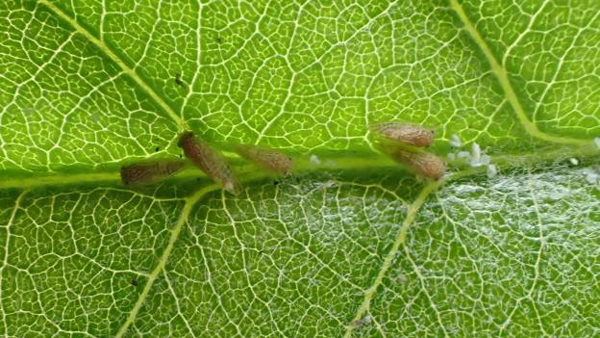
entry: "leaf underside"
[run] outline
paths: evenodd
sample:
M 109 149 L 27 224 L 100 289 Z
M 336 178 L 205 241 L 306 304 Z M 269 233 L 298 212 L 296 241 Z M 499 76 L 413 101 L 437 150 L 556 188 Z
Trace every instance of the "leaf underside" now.
M 487 336 L 502 337 L 591 337 L 598 334 L 600 225 L 599 155 L 594 139 L 600 136 L 600 70 L 600 4 L 594 1 L 550 2 L 477 1 L 215 2 L 64 1 L 26 0 L 0 3 L 0 334 L 6 336 L 151 337 L 399 337 Z M 292 176 L 274 178 L 227 152 L 244 190 L 237 197 L 223 191 L 190 164 L 181 173 L 153 185 L 126 187 L 119 182 L 119 166 L 147 158 L 178 159 L 177 135 L 186 128 L 220 148 L 232 143 L 249 143 L 279 149 L 294 157 L 297 167 Z M 434 183 L 417 179 L 376 151 L 376 139 L 369 131 L 369 124 L 394 120 L 421 123 L 436 130 L 435 143 L 427 150 L 449 160 L 449 176 Z M 476 142 L 500 172 L 487 176 L 485 166 L 475 168 L 446 156 L 469 151 Z M 459 148 L 451 145 L 454 134 L 463 142 Z

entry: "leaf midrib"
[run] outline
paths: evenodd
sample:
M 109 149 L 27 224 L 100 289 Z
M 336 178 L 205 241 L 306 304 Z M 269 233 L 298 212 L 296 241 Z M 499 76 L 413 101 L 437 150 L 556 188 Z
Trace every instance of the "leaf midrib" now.
M 83 184 L 98 183 L 109 185 L 121 185 L 119 167 L 111 167 L 102 171 L 56 174 L 36 174 L 0 180 L 0 189 L 10 189 L 14 188 L 29 189 L 46 186 L 71 186 Z M 596 162 L 599 154 L 599 149 L 594 145 L 587 144 L 582 147 L 570 147 L 566 148 L 556 147 L 543 151 L 537 151 L 529 153 L 518 153 L 506 155 L 491 156 L 491 161 L 499 170 L 508 170 L 527 166 L 534 167 L 540 167 L 555 161 L 574 157 L 582 161 Z M 294 175 L 300 176 L 307 173 L 323 171 L 348 171 L 375 172 L 398 168 L 398 164 L 380 154 L 358 157 L 351 153 L 347 153 L 331 159 L 331 163 L 325 163 L 318 166 L 305 157 L 294 159 L 295 163 Z M 236 163 L 233 169 L 242 183 L 267 178 L 271 174 L 261 171 L 257 171 L 255 165 L 242 163 L 236 158 L 232 158 Z M 179 173 L 168 179 L 171 180 L 189 180 L 207 175 L 195 167 L 189 166 Z M 478 168 L 469 168 L 466 163 L 452 162 L 451 167 L 460 170 L 452 172 L 453 177 L 458 175 L 462 177 L 478 174 L 482 170 L 472 170 Z

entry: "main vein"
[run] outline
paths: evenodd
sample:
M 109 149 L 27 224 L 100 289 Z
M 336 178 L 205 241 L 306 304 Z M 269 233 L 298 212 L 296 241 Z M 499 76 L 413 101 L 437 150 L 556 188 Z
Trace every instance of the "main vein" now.
M 131 68 L 127 66 L 123 60 L 119 57 L 102 41 L 98 39 L 86 29 L 77 23 L 78 22 L 48 0 L 39 0 L 39 3 L 44 5 L 73 27 L 78 32 L 84 36 L 101 50 L 114 62 L 144 90 L 154 101 L 158 103 L 163 110 L 175 121 L 180 131 L 184 130 L 184 125 L 183 121 L 165 101 Z
M 529 120 L 509 80 L 506 69 L 496 59 L 491 50 L 483 38 L 469 19 L 462 7 L 457 0 L 450 0 L 451 8 L 457 13 L 464 25 L 464 29 L 468 32 L 484 54 L 501 86 L 505 94 L 506 98 L 512 107 L 519 120 L 527 132 L 534 137 L 547 141 L 555 143 L 579 145 L 584 145 L 592 143 L 592 141 L 551 135 L 545 133 L 539 130 L 537 126 Z
M 187 199 L 180 216 L 172 230 L 169 242 L 160 259 L 157 265 L 151 273 L 145 286 L 138 300 L 131 311 L 126 321 L 120 328 L 116 335 L 117 338 L 123 337 L 129 327 L 135 320 L 140 309 L 147 297 L 153 285 L 157 278 L 164 269 L 175 243 L 178 239 L 181 231 L 189 216 L 194 205 L 205 195 L 210 192 L 218 189 L 218 186 L 213 184 L 202 189 Z
M 0 190 L 13 188 L 30 189 L 46 186 L 63 186 L 94 183 L 109 185 L 119 184 L 120 180 L 118 167 L 104 169 L 104 171 L 94 171 L 83 173 L 77 173 L 45 174 L 37 173 L 27 177 L 14 177 L 0 180 Z M 566 146 L 539 149 L 534 152 L 492 156 L 492 162 L 500 169 L 508 169 L 529 166 L 533 166 L 552 161 L 565 160 L 571 156 L 596 162 L 600 153 L 600 149 L 593 144 L 578 147 Z M 342 154 L 322 164 L 315 164 L 307 157 L 299 157 L 294 159 L 295 163 L 294 173 L 298 175 L 305 173 L 334 170 L 339 171 L 373 171 L 391 168 L 397 168 L 398 164 L 382 155 L 374 154 L 370 156 L 357 157 L 353 154 Z M 243 163 L 238 159 L 232 158 L 236 174 L 243 181 L 251 181 L 269 176 L 268 174 L 256 170 L 255 166 Z M 190 166 L 175 176 L 173 180 L 188 180 L 194 178 L 207 176 L 197 168 Z M 468 176 L 480 173 L 480 171 L 465 168 L 466 164 L 458 161 L 449 163 L 451 167 L 461 171 L 454 171 L 452 177 L 457 179 L 457 175 Z

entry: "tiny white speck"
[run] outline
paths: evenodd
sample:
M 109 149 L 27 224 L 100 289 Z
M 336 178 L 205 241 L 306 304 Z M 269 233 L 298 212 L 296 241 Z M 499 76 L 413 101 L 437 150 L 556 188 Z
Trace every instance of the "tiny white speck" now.
M 364 322 L 368 324 L 369 323 L 371 323 L 371 317 L 372 316 L 368 315 L 363 319 L 364 321 Z
M 448 153 L 448 157 L 449 161 L 454 161 L 456 159 L 456 155 L 454 153 L 450 153 L 449 155 Z
M 598 175 L 596 173 L 590 172 L 586 175 L 586 180 L 591 184 L 596 184 L 598 179 Z
M 487 166 L 487 176 L 490 178 L 492 178 L 496 176 L 497 174 L 497 170 L 495 165 L 491 164 Z
M 600 148 L 600 137 L 598 137 L 594 139 L 594 141 L 597 147 Z
M 579 163 L 579 161 L 575 158 L 570 158 L 569 160 L 571 164 L 576 165 L 580 164 Z
M 313 154 L 313 155 L 310 156 L 310 162 L 316 165 L 319 165 L 321 162 L 318 156 Z
M 463 144 L 457 135 L 453 134 L 450 141 L 451 146 L 455 147 L 459 147 Z
M 470 157 L 470 153 L 465 151 L 460 151 L 462 152 L 459 152 L 457 156 L 459 157 L 457 158 L 468 158 Z
M 488 155 L 482 155 L 480 161 L 481 165 L 487 165 L 491 163 L 491 157 Z

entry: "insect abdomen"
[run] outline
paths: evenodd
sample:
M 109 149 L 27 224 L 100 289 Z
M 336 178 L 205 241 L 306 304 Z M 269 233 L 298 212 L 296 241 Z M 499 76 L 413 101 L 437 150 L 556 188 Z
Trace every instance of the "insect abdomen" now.
M 435 155 L 424 152 L 413 152 L 402 149 L 396 149 L 390 154 L 393 159 L 407 166 L 417 174 L 423 177 L 437 180 L 445 175 L 446 171 L 446 164 L 442 159 Z
M 184 132 L 180 138 L 178 144 L 184 151 L 185 155 L 198 167 L 212 179 L 224 187 L 228 191 L 235 193 L 238 187 L 231 168 L 224 158 L 216 151 L 211 148 L 205 143 L 195 138 L 194 134 L 191 132 Z
M 284 175 L 288 175 L 291 171 L 293 166 L 293 161 L 289 156 L 271 149 L 267 149 L 249 145 L 238 145 L 234 147 L 236 152 L 241 156 L 246 159 L 253 162 L 261 168 Z

